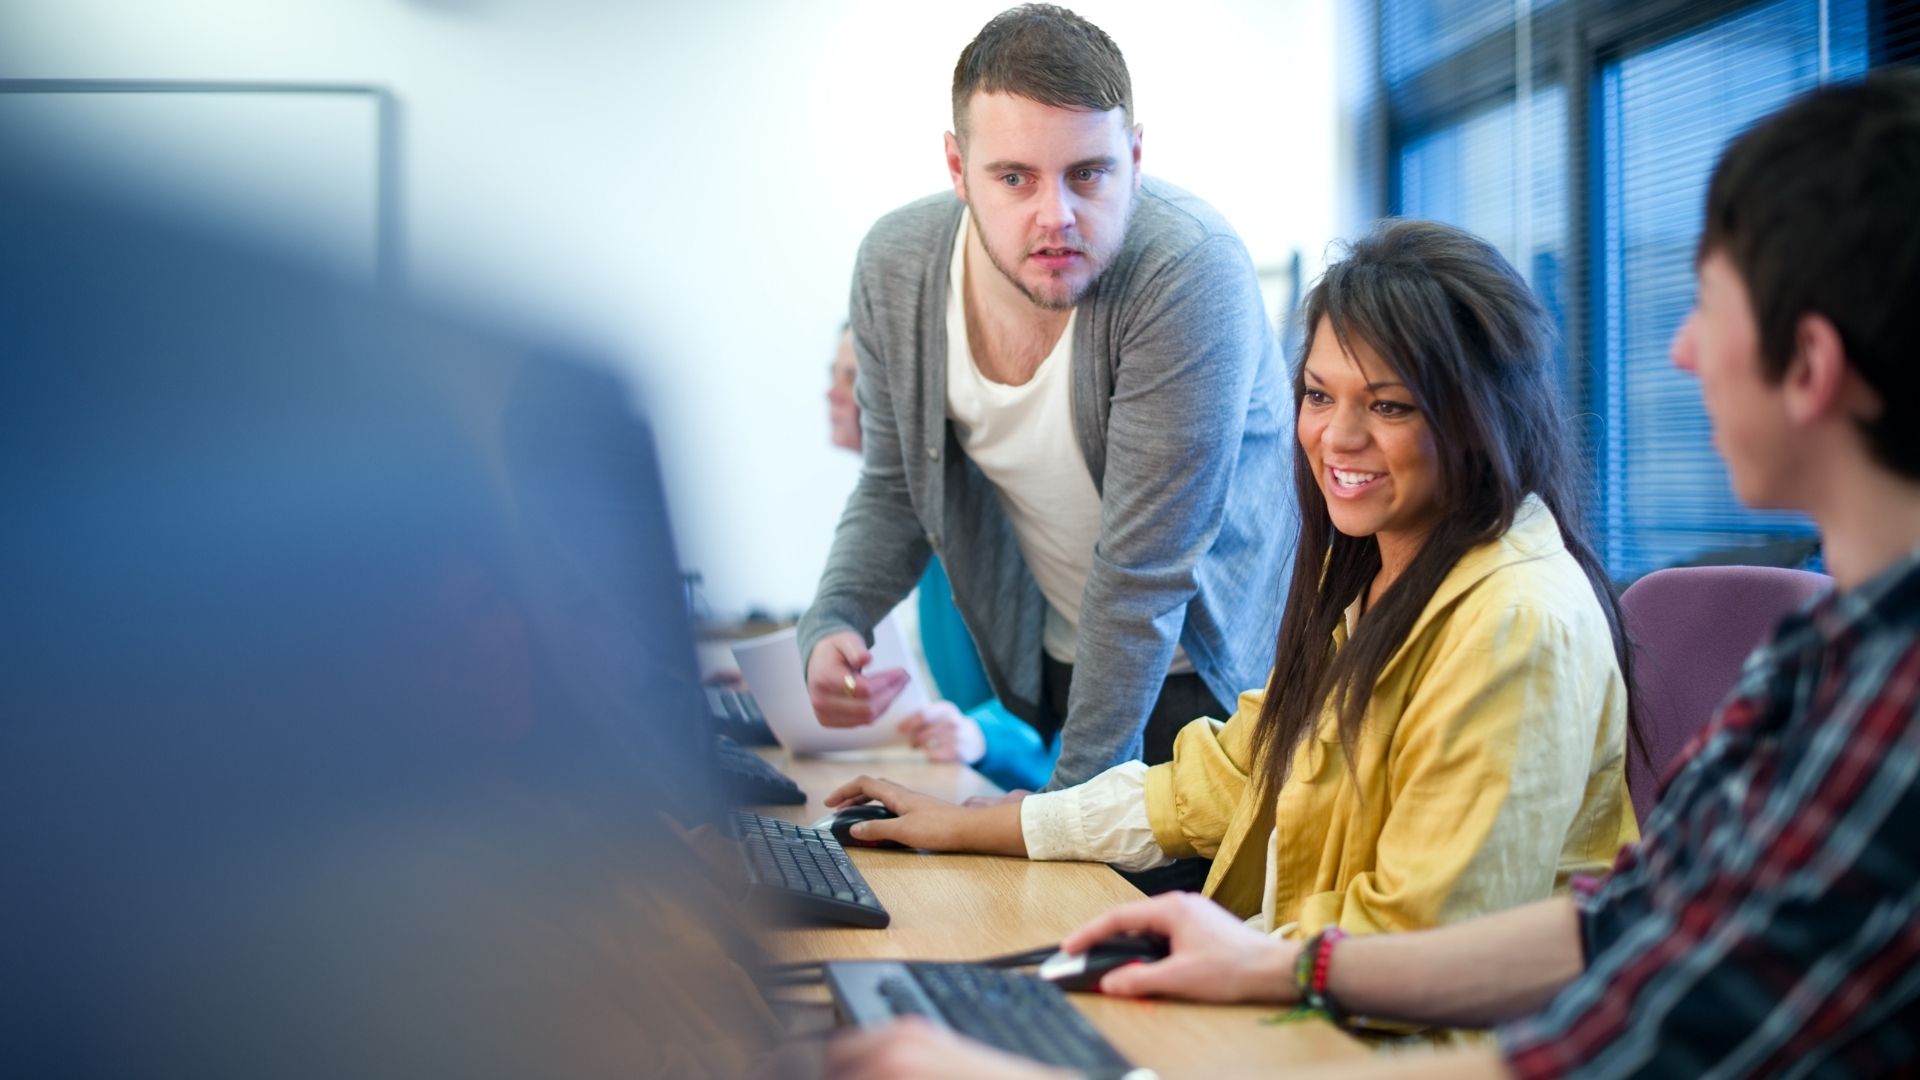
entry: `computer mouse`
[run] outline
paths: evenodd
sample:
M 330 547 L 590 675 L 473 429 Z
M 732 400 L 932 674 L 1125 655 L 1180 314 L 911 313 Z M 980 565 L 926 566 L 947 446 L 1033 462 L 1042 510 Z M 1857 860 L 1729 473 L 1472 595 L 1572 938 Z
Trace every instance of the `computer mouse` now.
M 854 837 L 850 831 L 853 825 L 860 822 L 889 819 L 897 817 L 895 813 L 882 804 L 874 802 L 842 807 L 832 815 L 826 826 L 843 847 L 887 848 L 909 850 L 908 846 L 891 840 L 864 840 Z
M 1040 964 L 1037 975 L 1066 991 L 1098 991 L 1100 979 L 1107 972 L 1128 964 L 1153 962 L 1164 958 L 1171 952 L 1167 938 L 1157 934 L 1121 934 L 1102 939 L 1082 954 L 1071 954 L 1061 950 Z

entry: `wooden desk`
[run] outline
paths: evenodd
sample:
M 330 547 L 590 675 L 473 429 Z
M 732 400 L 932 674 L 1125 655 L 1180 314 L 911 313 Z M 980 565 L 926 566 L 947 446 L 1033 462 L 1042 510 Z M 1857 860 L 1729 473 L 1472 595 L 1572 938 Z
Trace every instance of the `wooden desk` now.
M 779 960 L 890 958 L 969 961 L 1050 944 L 1112 906 L 1140 898 L 1141 893 L 1103 864 L 1042 863 L 992 856 L 949 855 L 857 848 L 850 855 L 892 915 L 892 926 L 882 931 L 852 928 L 783 928 L 764 931 L 765 946 Z M 1123 1054 L 1167 1079 L 1269 1074 L 1279 1065 L 1365 1057 L 1360 1043 L 1323 1022 L 1269 1023 L 1280 1010 L 1271 1007 L 1217 1006 L 1107 998 L 1097 994 L 1076 994 L 1072 1000 Z M 762 753 L 808 792 L 807 806 L 755 809 L 807 824 L 827 813 L 821 798 L 841 783 L 865 772 L 952 800 L 999 792 L 991 783 L 964 766 L 928 764 L 917 752 L 886 752 L 860 762 L 792 757 L 778 750 Z

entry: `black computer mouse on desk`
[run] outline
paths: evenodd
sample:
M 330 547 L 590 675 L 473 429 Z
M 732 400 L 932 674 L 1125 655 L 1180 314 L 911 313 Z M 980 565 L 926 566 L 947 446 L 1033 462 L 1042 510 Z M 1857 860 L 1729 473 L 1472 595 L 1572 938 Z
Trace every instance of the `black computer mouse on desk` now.
M 854 837 L 850 831 L 853 825 L 861 822 L 890 819 L 897 817 L 895 813 L 882 804 L 874 802 L 842 807 L 832 815 L 826 826 L 843 847 L 887 848 L 905 850 L 910 850 L 907 845 L 891 840 L 864 840 Z
M 1165 958 L 1171 952 L 1167 938 L 1157 934 L 1121 934 L 1102 939 L 1082 954 L 1057 953 L 1043 962 L 1037 971 L 1038 976 L 1066 991 L 1098 991 L 1100 980 L 1107 972 L 1129 964 L 1153 962 Z

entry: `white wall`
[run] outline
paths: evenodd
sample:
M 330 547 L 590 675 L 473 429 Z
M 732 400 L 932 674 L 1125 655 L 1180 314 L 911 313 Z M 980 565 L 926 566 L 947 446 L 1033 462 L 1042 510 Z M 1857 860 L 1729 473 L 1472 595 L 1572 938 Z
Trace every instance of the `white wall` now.
M 629 364 L 655 404 L 685 563 L 701 570 L 715 612 L 794 611 L 806 604 L 857 463 L 825 442 L 824 375 L 859 238 L 875 216 L 945 184 L 940 137 L 948 125 L 948 86 L 956 54 L 1003 0 L 913 4 L 876 0 L 718 0 L 702 5 L 611 0 L 64 0 L 0 6 L 0 77 L 258 79 L 375 82 L 389 87 L 404 105 L 404 249 L 413 284 L 562 327 Z M 1165 3 L 1086 0 L 1074 6 L 1113 35 L 1131 63 L 1147 170 L 1206 196 L 1241 230 L 1258 264 L 1281 264 L 1298 248 L 1314 267 L 1333 232 L 1336 168 L 1333 0 L 1195 0 L 1174 13 Z

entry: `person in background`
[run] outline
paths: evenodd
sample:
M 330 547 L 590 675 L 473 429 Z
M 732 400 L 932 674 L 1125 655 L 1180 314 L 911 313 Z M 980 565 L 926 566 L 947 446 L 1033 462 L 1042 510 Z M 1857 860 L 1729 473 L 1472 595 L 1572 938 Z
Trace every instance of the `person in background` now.
M 1205 893 L 1276 939 L 1413 932 L 1543 899 L 1566 889 L 1575 874 L 1599 872 L 1636 830 L 1623 772 L 1631 706 L 1616 601 L 1585 533 L 1580 475 L 1559 406 L 1551 320 L 1520 277 L 1490 244 L 1445 224 L 1399 220 L 1356 243 L 1310 292 L 1304 308 L 1309 335 L 1295 381 L 1299 445 L 1295 496 L 1306 522 L 1268 688 L 1245 693 L 1230 721 L 1195 720 L 1180 732 L 1169 764 L 1125 763 L 1084 784 L 1005 806 L 965 808 L 865 777 L 826 796 L 830 806 L 877 798 L 900 816 L 856 826 L 855 835 L 923 848 L 1104 861 L 1135 872 L 1195 854 L 1213 859 Z
M 1896 1076 L 1920 1069 L 1920 1062 L 1920 657 L 1920 306 L 1920 73 L 1900 70 L 1813 92 L 1739 137 L 1720 158 L 1709 187 L 1694 309 L 1673 340 L 1673 363 L 1695 375 L 1736 495 L 1749 506 L 1805 511 L 1819 525 L 1835 589 L 1784 620 L 1750 659 L 1730 696 L 1670 769 L 1641 841 L 1622 850 L 1610 876 L 1562 897 L 1424 933 L 1341 942 L 1331 934 L 1303 944 L 1266 937 L 1198 896 L 1168 896 L 1114 910 L 1064 941 L 1074 951 L 1114 932 L 1152 930 L 1171 937 L 1171 957 L 1107 975 L 1104 991 L 1214 1001 L 1312 1002 L 1335 1019 L 1362 1016 L 1499 1027 L 1494 1042 L 1460 1054 L 1396 1057 L 1337 1072 L 1342 1077 Z M 918 1024 L 846 1036 L 828 1052 L 831 1076 L 1042 1076 L 1031 1065 Z
M 972 639 L 953 602 L 951 587 L 939 558 L 931 558 L 917 588 L 917 614 L 923 654 L 936 686 L 945 699 L 931 703 L 902 723 L 914 746 L 925 750 L 931 760 L 969 764 L 1006 791 L 1019 792 L 1040 788 L 1052 771 L 1060 741 L 1042 739 L 1032 725 L 1011 714 L 995 697 Z M 850 330 L 843 327 L 832 365 L 827 396 L 830 437 L 833 445 L 857 452 L 862 448 L 859 407 L 854 392 L 858 366 Z
M 855 393 L 858 365 L 849 328 L 843 323 L 829 371 L 829 383 L 827 394 L 830 443 L 837 447 L 859 453 L 862 448 L 859 407 Z

